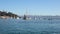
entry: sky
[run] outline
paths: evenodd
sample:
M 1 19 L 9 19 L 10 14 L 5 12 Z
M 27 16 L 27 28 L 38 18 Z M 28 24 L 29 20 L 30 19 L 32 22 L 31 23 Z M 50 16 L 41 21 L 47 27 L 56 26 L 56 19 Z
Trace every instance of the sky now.
M 20 15 L 28 14 L 29 15 L 60 15 L 60 0 L 0 0 L 0 10 L 5 10 L 5 11 L 14 13 Z

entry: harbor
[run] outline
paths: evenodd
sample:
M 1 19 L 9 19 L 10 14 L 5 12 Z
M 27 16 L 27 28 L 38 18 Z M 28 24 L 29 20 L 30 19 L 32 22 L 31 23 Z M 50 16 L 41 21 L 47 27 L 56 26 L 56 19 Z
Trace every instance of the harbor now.
M 5 19 L 10 19 L 8 18 L 13 19 L 18 19 L 29 20 L 60 20 L 60 16 L 59 15 L 57 16 L 48 16 L 50 15 L 46 16 L 41 15 L 43 16 L 39 16 L 29 15 L 24 15 L 22 16 L 14 14 L 10 12 L 8 12 L 8 13 L 4 11 L 0 11 L 0 18 Z
M 60 0 L 0 0 L 0 34 L 60 34 Z

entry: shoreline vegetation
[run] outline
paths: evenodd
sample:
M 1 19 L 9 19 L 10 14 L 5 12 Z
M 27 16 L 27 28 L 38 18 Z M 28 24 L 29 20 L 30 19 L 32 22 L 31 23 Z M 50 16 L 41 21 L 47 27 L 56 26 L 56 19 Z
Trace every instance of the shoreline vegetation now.
M 17 15 L 10 12 L 0 11 L 0 18 L 5 18 L 3 19 L 11 18 L 16 19 L 21 18 L 21 17 Z

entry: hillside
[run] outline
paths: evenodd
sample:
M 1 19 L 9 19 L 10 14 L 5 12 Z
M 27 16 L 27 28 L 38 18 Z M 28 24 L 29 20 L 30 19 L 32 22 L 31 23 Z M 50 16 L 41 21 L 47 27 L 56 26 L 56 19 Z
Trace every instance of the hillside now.
M 21 17 L 17 15 L 10 12 L 0 11 L 0 18 L 2 16 L 6 18 L 9 17 L 7 18 L 12 18 L 10 17 L 15 18 L 19 17 L 19 18 Z

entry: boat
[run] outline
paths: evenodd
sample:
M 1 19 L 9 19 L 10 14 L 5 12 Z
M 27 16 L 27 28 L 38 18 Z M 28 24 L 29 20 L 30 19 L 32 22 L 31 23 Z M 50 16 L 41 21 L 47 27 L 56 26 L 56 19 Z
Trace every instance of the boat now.
M 23 18 L 25 21 L 27 18 L 25 14 Z

